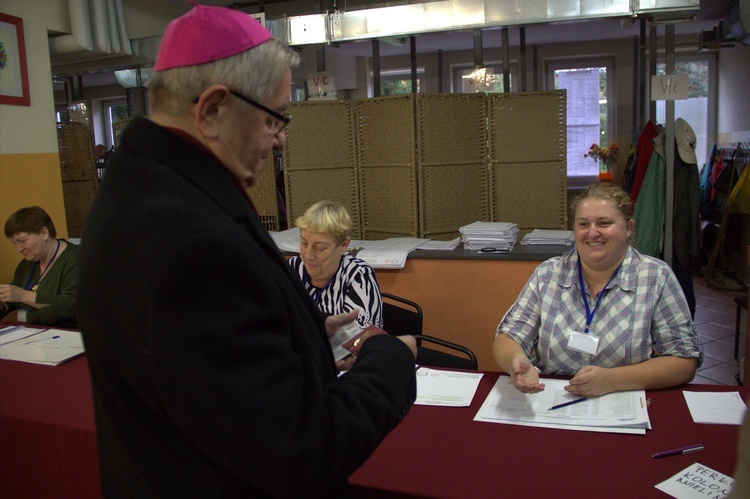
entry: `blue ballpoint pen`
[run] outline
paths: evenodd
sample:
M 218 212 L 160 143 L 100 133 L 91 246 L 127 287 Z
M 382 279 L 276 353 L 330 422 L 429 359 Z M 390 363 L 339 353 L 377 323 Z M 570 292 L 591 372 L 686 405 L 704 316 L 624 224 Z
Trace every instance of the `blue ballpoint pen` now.
M 588 399 L 586 398 L 588 397 L 584 397 L 575 400 L 556 405 L 552 406 L 547 410 L 554 410 L 568 406 L 582 402 Z

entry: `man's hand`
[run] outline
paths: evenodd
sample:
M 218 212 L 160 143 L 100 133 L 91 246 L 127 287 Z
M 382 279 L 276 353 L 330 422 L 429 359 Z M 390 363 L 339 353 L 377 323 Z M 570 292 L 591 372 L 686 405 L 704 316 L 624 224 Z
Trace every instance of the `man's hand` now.
M 354 310 L 349 312 L 341 314 L 329 316 L 326 318 L 325 323 L 327 334 L 329 337 L 334 335 L 338 329 L 349 323 L 353 322 L 358 316 L 359 312 L 358 310 Z

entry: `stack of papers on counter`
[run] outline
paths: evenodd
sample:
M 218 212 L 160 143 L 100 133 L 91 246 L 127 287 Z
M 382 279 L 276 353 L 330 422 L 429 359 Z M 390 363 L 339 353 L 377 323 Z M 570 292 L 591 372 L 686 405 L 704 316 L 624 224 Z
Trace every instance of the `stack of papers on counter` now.
M 515 244 L 518 232 L 518 228 L 517 224 L 508 222 L 474 222 L 459 229 L 463 243 L 465 248 L 471 250 L 479 250 L 487 248 L 491 248 L 500 253 L 506 253 L 510 252 Z
M 352 240 L 349 246 L 350 250 L 354 248 L 360 249 L 355 255 L 375 268 L 396 269 L 404 268 L 408 254 L 432 240 L 427 238 L 399 237 L 376 241 Z M 269 233 L 276 244 L 279 250 L 294 253 L 300 253 L 300 233 L 299 228 L 295 227 L 284 231 Z M 440 249 L 449 248 L 450 242 L 441 242 Z
M 521 240 L 521 244 L 530 245 L 571 245 L 574 241 L 574 235 L 573 231 L 563 230 L 550 230 L 534 229 L 533 231 L 526 234 Z
M 299 228 L 295 227 L 293 228 L 278 232 L 269 231 L 269 234 L 280 251 L 285 251 L 295 253 L 299 253 L 300 249 L 300 233 Z
M 546 386 L 544 391 L 532 394 L 524 394 L 512 386 L 509 375 L 501 375 L 474 418 L 477 421 L 584 431 L 636 434 L 644 434 L 651 426 L 647 408 L 647 400 L 644 390 L 616 392 L 598 397 L 588 398 L 580 402 L 555 409 L 550 408 L 581 398 L 573 396 L 563 389 L 570 381 L 546 378 L 542 379 Z
M 373 242 L 367 242 L 363 249 L 357 253 L 357 257 L 365 261 L 374 268 L 397 269 L 404 268 L 408 254 L 415 249 L 429 240 L 429 239 L 406 237 L 400 238 L 390 238 L 385 240 Z
M 81 333 L 67 330 L 30 328 L 23 326 L 11 326 L 0 329 L 0 359 L 20 361 L 31 363 L 55 366 L 84 353 L 84 347 Z

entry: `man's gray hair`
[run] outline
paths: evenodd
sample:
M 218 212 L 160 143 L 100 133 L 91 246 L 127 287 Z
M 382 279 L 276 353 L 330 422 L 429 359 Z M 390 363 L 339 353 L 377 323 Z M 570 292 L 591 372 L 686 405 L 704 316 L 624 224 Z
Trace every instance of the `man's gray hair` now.
M 184 115 L 194 101 L 204 89 L 214 84 L 223 84 L 229 88 L 258 101 L 263 101 L 273 93 L 279 80 L 286 69 L 296 67 L 300 61 L 300 55 L 278 39 L 272 39 L 251 49 L 230 57 L 199 65 L 175 68 L 154 73 L 148 81 L 150 113 L 161 112 L 175 117 Z

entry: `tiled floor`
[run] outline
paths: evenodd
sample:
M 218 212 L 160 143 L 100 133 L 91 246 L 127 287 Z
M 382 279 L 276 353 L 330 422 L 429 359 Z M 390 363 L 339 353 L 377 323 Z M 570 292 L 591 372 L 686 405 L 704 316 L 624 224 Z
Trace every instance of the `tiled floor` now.
M 703 365 L 699 368 L 693 383 L 706 384 L 715 384 L 737 386 L 737 381 L 735 377 L 739 369 L 739 362 L 734 357 L 734 352 L 736 309 L 735 298 L 746 294 L 746 292 L 735 292 L 715 289 L 705 286 L 702 277 L 696 276 L 693 281 L 696 298 L 696 309 L 695 318 L 696 328 L 702 340 L 705 356 Z M 746 321 L 747 311 L 743 309 L 741 323 L 740 348 L 740 357 L 744 351 L 747 326 Z

